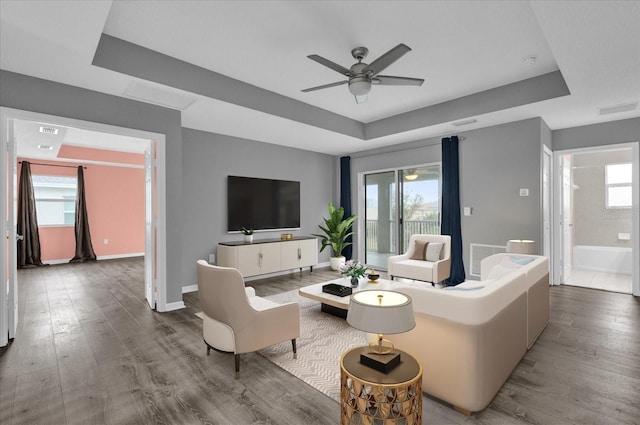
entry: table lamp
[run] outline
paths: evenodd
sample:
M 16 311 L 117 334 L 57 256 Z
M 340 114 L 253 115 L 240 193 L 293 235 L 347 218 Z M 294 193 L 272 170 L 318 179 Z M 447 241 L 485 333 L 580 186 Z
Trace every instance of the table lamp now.
M 367 290 L 358 292 L 352 295 L 347 315 L 347 321 L 351 326 L 364 332 L 377 334 L 377 338 L 369 343 L 369 352 L 361 354 L 360 362 L 381 372 L 387 373 L 400 364 L 400 353 L 394 350 L 393 344 L 388 340 L 383 338 L 383 334 L 396 334 L 406 332 L 414 328 L 415 324 L 411 297 L 395 291 L 379 290 Z
M 510 240 L 507 242 L 506 251 L 508 253 L 514 253 L 521 254 L 536 255 L 536 246 L 535 241 L 531 240 Z

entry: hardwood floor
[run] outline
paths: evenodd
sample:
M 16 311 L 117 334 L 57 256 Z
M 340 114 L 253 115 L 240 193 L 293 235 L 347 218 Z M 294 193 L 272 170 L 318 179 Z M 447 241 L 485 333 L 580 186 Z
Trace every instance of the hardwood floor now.
M 125 259 L 24 270 L 19 273 L 19 327 L 16 340 L 0 353 L 0 424 L 247 424 L 339 424 L 339 407 L 336 402 L 256 354 L 242 355 L 241 378 L 234 380 L 233 356 L 214 352 L 207 358 L 201 334 L 201 321 L 193 314 L 199 310 L 197 293 L 184 294 L 186 309 L 161 314 L 148 310 L 143 293 L 143 260 Z M 640 424 L 640 299 L 627 295 L 566 286 L 551 288 L 551 321 L 533 348 L 528 352 L 490 406 L 469 418 L 432 399 L 424 397 L 424 424 Z M 250 283 L 259 295 L 275 294 L 335 277 L 332 271 L 306 271 Z

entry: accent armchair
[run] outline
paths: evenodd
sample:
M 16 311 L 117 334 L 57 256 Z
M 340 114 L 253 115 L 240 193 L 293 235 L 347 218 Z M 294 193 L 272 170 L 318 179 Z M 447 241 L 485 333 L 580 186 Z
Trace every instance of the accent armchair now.
M 198 293 L 203 315 L 203 338 L 209 355 L 212 348 L 216 351 L 234 353 L 236 378 L 239 378 L 240 354 L 251 352 L 291 339 L 294 356 L 296 359 L 296 339 L 300 334 L 300 309 L 297 303 L 278 304 L 255 295 L 254 287 L 245 287 L 243 276 L 235 269 L 210 265 L 200 259 L 197 263 Z
M 451 247 L 451 237 L 447 235 L 414 234 L 410 236 L 409 244 L 405 253 L 401 255 L 388 257 L 388 273 L 392 281 L 396 277 L 400 277 L 429 282 L 433 284 L 440 282 L 450 277 L 450 271 L 451 263 L 450 259 Z M 429 244 L 441 244 L 439 250 L 430 249 Z M 438 245 L 432 245 L 431 248 L 437 248 Z

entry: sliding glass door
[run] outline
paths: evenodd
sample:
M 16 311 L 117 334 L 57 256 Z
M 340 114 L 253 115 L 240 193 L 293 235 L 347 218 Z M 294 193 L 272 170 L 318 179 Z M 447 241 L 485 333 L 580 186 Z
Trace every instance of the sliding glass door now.
M 365 234 L 366 243 L 365 262 L 370 267 L 386 270 L 388 257 L 406 251 L 411 234 L 440 234 L 440 164 L 367 174 L 364 176 L 365 192 L 365 217 L 366 221 Z
M 396 253 L 395 242 L 397 231 L 397 183 L 397 171 L 390 171 L 365 175 L 365 214 L 366 226 L 365 233 L 366 243 L 365 262 L 369 267 L 386 269 L 387 258 Z

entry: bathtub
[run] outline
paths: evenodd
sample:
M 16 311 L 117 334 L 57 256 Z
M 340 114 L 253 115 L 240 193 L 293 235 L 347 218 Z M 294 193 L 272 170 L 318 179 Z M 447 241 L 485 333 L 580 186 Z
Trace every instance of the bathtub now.
M 573 269 L 602 272 L 632 274 L 632 249 L 629 247 L 617 247 L 597 246 L 577 245 L 573 247 Z

